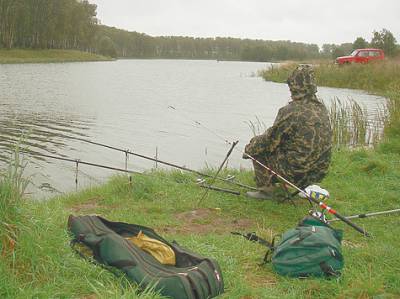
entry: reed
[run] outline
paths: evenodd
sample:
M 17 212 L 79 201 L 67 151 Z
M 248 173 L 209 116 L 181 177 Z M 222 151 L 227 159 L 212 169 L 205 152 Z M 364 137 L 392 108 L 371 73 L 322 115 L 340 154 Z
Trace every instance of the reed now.
M 254 136 L 260 135 L 264 133 L 267 128 L 266 124 L 262 121 L 256 116 L 256 120 L 254 121 L 250 120 L 245 122 L 249 127 Z
M 19 149 L 16 148 L 15 153 L 10 162 L 7 169 L 0 173 L 0 225 L 1 255 L 4 256 L 11 254 L 13 252 L 17 239 L 18 228 L 22 218 L 21 208 L 24 203 L 24 193 L 29 181 L 23 177 L 25 165 L 19 154 Z
M 365 106 L 363 107 L 355 101 L 351 99 L 348 101 L 342 101 L 338 98 L 334 98 L 330 104 L 329 115 L 333 136 L 333 143 L 336 148 L 346 146 L 350 147 L 367 146 L 374 146 L 383 138 L 384 126 L 387 121 L 388 114 L 387 111 L 387 106 L 382 107 L 382 109 L 374 114 L 369 114 Z

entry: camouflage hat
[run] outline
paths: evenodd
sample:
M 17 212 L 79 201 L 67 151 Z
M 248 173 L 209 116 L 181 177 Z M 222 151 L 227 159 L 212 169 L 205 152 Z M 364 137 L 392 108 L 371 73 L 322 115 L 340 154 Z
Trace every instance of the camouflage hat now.
M 315 77 L 313 68 L 309 65 L 299 65 L 288 78 L 287 82 L 290 89 L 293 100 L 299 100 L 307 96 L 314 96 L 317 91 L 317 87 L 315 81 Z

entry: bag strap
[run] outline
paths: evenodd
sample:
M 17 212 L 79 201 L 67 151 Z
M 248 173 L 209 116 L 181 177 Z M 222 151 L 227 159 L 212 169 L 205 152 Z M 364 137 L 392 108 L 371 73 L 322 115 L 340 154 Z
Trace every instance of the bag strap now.
M 319 265 L 322 271 L 325 275 L 327 277 L 338 277 L 340 276 L 340 272 L 338 271 L 336 271 L 324 261 L 321 261 Z
M 236 235 L 242 236 L 246 239 L 250 241 L 257 242 L 262 245 L 267 247 L 268 249 L 263 259 L 263 263 L 259 264 L 262 265 L 271 262 L 272 253 L 273 253 L 276 247 L 275 246 L 275 236 L 272 240 L 272 242 L 270 242 L 257 236 L 255 232 L 247 233 L 248 234 L 243 234 L 239 232 L 231 232 L 231 234 Z
M 239 235 L 244 237 L 245 238 L 250 241 L 257 242 L 263 245 L 272 250 L 274 249 L 274 242 L 275 238 L 271 241 L 273 242 L 269 242 L 264 239 L 263 239 L 258 236 L 257 236 L 255 232 L 247 233 L 248 234 L 243 234 L 239 232 L 231 232 L 231 234 L 235 235 Z

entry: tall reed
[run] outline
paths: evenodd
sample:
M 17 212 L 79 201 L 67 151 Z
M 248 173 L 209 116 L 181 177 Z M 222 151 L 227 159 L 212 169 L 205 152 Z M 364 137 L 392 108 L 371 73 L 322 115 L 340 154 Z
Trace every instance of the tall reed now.
M 255 136 L 263 134 L 267 128 L 266 124 L 262 121 L 256 116 L 256 120 L 254 121 L 250 120 L 245 122 L 249 127 L 253 134 Z
M 8 168 L 0 172 L 0 236 L 1 246 L 0 251 L 2 256 L 12 253 L 17 239 L 18 226 L 22 219 L 21 208 L 23 204 L 25 190 L 28 184 L 28 180 L 23 177 L 25 165 L 22 160 L 18 148 L 16 148 L 13 158 L 9 162 Z
M 348 101 L 342 101 L 338 98 L 334 98 L 331 102 L 329 111 L 330 121 L 333 133 L 333 143 L 335 147 L 348 146 L 352 147 L 365 146 L 373 146 L 382 138 L 384 130 L 384 126 L 387 121 L 388 114 L 386 106 L 385 106 L 375 114 L 368 114 L 367 109 L 351 99 Z
M 374 146 L 382 139 L 384 131 L 385 124 L 389 122 L 389 104 L 384 106 L 374 114 L 369 114 L 366 108 L 362 106 L 355 101 L 351 99 L 347 101 L 342 101 L 336 97 L 331 102 L 329 106 L 329 119 L 333 133 L 333 137 L 332 141 L 335 148 L 338 148 L 344 146 L 348 147 L 369 146 Z M 267 127 L 257 116 L 255 121 L 250 120 L 245 122 L 248 125 L 254 136 L 262 134 L 266 131 Z

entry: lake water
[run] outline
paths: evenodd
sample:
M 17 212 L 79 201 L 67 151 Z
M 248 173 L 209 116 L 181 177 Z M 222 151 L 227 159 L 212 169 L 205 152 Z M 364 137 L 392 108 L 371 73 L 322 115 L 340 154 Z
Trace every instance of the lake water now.
M 7 65 L 0 65 L 0 168 L 4 167 L 12 155 L 14 145 L 24 133 L 24 141 L 31 153 L 23 155 L 29 163 L 25 173 L 32 181 L 28 191 L 37 198 L 75 190 L 75 164 L 42 157 L 35 157 L 35 153 L 64 157 L 125 169 L 125 154 L 90 144 L 75 138 L 98 142 L 150 156 L 155 156 L 157 148 L 159 159 L 196 169 L 208 167 L 218 168 L 230 146 L 224 140 L 232 141 L 239 140 L 239 144 L 229 160 L 229 167 L 251 167 L 250 162 L 241 158 L 241 151 L 253 134 L 248 122 L 257 123 L 257 118 L 267 126 L 272 124 L 279 108 L 288 103 L 290 95 L 286 84 L 267 82 L 256 76 L 257 71 L 270 67 L 265 63 L 172 60 L 120 60 L 109 62 Z M 351 98 L 368 107 L 371 113 L 382 106 L 384 99 L 360 91 L 319 87 L 318 96 L 328 103 L 335 97 L 344 100 Z M 79 165 L 78 188 L 103 182 L 115 172 L 88 166 Z M 131 156 L 128 163 L 128 169 L 142 172 L 155 167 L 155 163 Z

